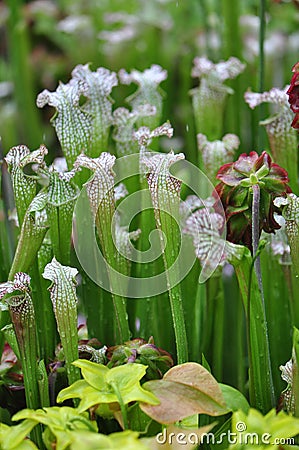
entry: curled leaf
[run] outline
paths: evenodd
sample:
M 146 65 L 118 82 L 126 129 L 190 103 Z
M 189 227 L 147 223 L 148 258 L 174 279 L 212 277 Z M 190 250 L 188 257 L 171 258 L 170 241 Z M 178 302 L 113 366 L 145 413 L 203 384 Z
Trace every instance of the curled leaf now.
M 98 209 L 102 202 L 109 208 L 114 204 L 114 174 L 113 169 L 116 157 L 104 151 L 98 158 L 90 158 L 83 154 L 79 155 L 75 163 L 75 168 L 81 167 L 85 167 L 93 171 L 94 173 L 93 177 L 86 183 L 86 188 L 91 207 L 95 216 L 97 213 Z
M 120 216 L 115 211 L 115 202 L 127 195 L 127 190 L 123 184 L 114 187 L 114 175 L 113 168 L 115 161 L 115 156 L 105 152 L 98 158 L 91 159 L 85 155 L 81 155 L 76 159 L 75 167 L 86 167 L 94 171 L 94 176 L 85 184 L 87 193 L 94 216 L 97 217 L 97 226 L 100 237 L 103 250 L 106 254 L 110 263 L 115 257 L 115 251 L 113 256 L 108 254 L 108 240 L 107 233 L 104 234 L 103 227 L 109 226 L 109 234 L 113 234 L 115 241 L 116 248 L 120 254 L 129 257 L 131 246 L 130 239 L 136 240 L 140 234 L 140 230 L 134 231 L 129 233 L 127 229 L 121 226 L 120 221 Z M 124 261 L 116 255 L 116 259 L 118 259 L 121 265 Z
M 170 139 L 173 135 L 173 129 L 170 123 L 169 122 L 165 122 L 164 124 L 158 127 L 151 131 L 150 128 L 146 127 L 147 126 L 141 127 L 134 133 L 134 137 L 138 142 L 141 146 L 148 147 L 150 144 L 152 138 L 160 136 L 165 135 Z
M 243 71 L 245 67 L 238 59 L 233 57 L 215 64 L 205 57 L 196 57 L 194 60 L 194 66 L 192 70 L 192 76 L 200 79 L 200 86 L 189 91 L 192 96 L 192 101 L 195 118 L 197 133 L 205 133 L 209 140 L 217 140 L 222 134 L 223 122 L 225 106 L 225 102 L 227 95 L 234 92 L 231 88 L 223 83 L 226 79 L 233 79 Z
M 116 74 L 103 67 L 98 68 L 95 72 L 90 71 L 88 64 L 84 65 L 77 65 L 72 73 L 73 80 L 84 86 L 84 94 L 88 99 L 82 107 L 82 110 L 90 114 L 92 118 L 90 147 L 86 153 L 90 156 L 97 156 L 98 154 L 106 149 L 108 143 L 109 129 L 112 123 L 112 99 L 109 97 L 113 87 L 117 86 L 118 82 Z
M 282 393 L 283 403 L 284 408 L 290 413 L 294 413 L 295 411 L 295 398 L 293 392 L 293 363 L 291 358 L 285 365 L 281 365 L 279 368 L 281 371 L 281 378 L 287 383 L 287 387 L 284 389 Z
M 287 197 L 278 197 L 274 199 L 274 205 L 283 208 L 282 213 L 285 220 L 285 226 L 287 235 L 291 250 L 291 255 L 295 270 L 299 275 L 299 197 L 292 193 L 287 195 Z
M 266 91 L 262 93 L 258 93 L 249 91 L 245 92 L 244 97 L 246 102 L 247 102 L 251 109 L 253 109 L 257 106 L 265 102 L 272 103 L 283 107 L 287 106 L 288 100 L 287 93 L 286 95 L 286 90 L 282 90 L 277 88 L 273 88 L 269 91 Z
M 206 57 L 195 57 L 193 61 L 194 65 L 192 72 L 192 77 L 197 77 L 201 78 L 206 76 L 210 78 L 211 82 L 214 80 L 221 83 L 228 79 L 232 79 L 239 75 L 245 68 L 245 64 L 241 63 L 239 59 L 234 57 L 230 57 L 227 61 L 221 61 L 215 64 Z
M 218 171 L 220 166 L 233 160 L 234 152 L 238 148 L 240 143 L 239 139 L 236 135 L 232 134 L 228 134 L 223 137 L 222 140 L 208 141 L 207 137 L 202 134 L 198 134 L 197 139 L 198 149 L 202 157 L 203 162 L 205 169 L 206 175 L 212 180 L 214 180 Z
M 120 79 L 123 84 L 129 84 L 133 82 L 138 84 L 141 89 L 145 89 L 147 85 L 152 85 L 152 84 L 157 86 L 163 81 L 167 78 L 167 71 L 162 69 L 160 65 L 153 65 L 148 69 L 143 72 L 138 71 L 133 69 L 130 74 L 123 69 L 120 70 L 119 75 Z
M 8 294 L 6 301 L 9 310 L 14 331 L 17 340 L 18 350 L 24 376 L 24 385 L 27 405 L 32 408 L 37 408 L 39 405 L 39 397 L 37 377 L 37 350 L 36 323 L 33 302 L 31 297 L 30 280 L 30 276 L 22 271 L 14 275 L 13 281 L 9 281 L 0 285 L 0 299 Z
M 24 144 L 16 147 L 11 148 L 5 158 L 8 165 L 9 170 L 11 174 L 15 201 L 17 210 L 19 226 L 22 225 L 26 211 L 36 194 L 37 181 L 37 177 L 26 175 L 23 170 L 27 165 L 35 163 L 42 168 L 45 166 L 44 157 L 48 152 L 47 148 L 42 144 L 38 150 L 31 152 Z
M 30 277 L 27 273 L 19 272 L 14 275 L 14 277 L 13 281 L 9 281 L 0 284 L 0 299 L 2 299 L 5 295 L 13 293 L 15 291 L 20 291 L 24 293 L 29 292 L 30 290 Z
M 81 95 L 87 95 L 87 88 L 85 84 L 80 82 L 66 84 L 60 83 L 56 91 L 52 92 L 45 90 L 38 95 L 37 100 L 37 106 L 41 108 L 47 104 L 56 108 L 56 114 L 51 118 L 68 164 L 69 169 L 71 169 L 76 157 L 83 151 L 88 149 L 91 134 L 92 122 L 92 114 L 82 109 L 79 104 Z
M 118 108 L 114 111 L 113 116 L 114 131 L 112 136 L 116 143 L 116 149 L 118 157 L 134 153 L 138 153 L 138 144 L 134 138 L 135 129 L 135 125 L 137 121 L 143 117 L 154 115 L 156 113 L 156 109 L 154 106 L 147 104 L 141 105 L 133 110 L 132 112 L 123 107 Z
M 298 152 L 297 135 L 296 131 L 291 128 L 291 123 L 293 115 L 289 108 L 288 101 L 288 97 L 285 89 L 272 88 L 271 90 L 262 93 L 258 93 L 247 91 L 244 96 L 245 100 L 252 109 L 264 102 L 271 103 L 276 110 L 276 113 L 271 115 L 270 117 L 260 122 L 260 124 L 265 126 L 270 144 L 271 152 L 276 162 L 287 170 L 289 176 L 292 189 L 295 191 L 297 190 L 297 166 Z
M 202 270 L 200 279 L 204 280 L 206 277 L 211 275 L 219 265 L 222 265 L 226 262 L 232 262 L 232 260 L 239 260 L 243 257 L 244 250 L 243 246 L 233 244 L 225 240 L 222 234 L 224 223 L 224 219 L 221 215 L 217 213 L 211 208 L 203 207 L 205 208 L 198 209 L 187 218 L 185 222 L 184 232 L 192 237 L 196 255 L 202 265 Z
M 180 192 L 182 182 L 171 174 L 169 169 L 175 162 L 185 159 L 184 153 L 176 154 L 171 152 L 168 154 L 155 154 L 147 153 L 141 156 L 140 163 L 147 169 L 147 179 L 154 211 L 157 229 L 163 232 L 164 236 L 160 235 L 161 247 L 163 254 L 163 258 L 166 271 L 166 276 L 169 275 L 168 268 L 174 264 L 178 255 L 181 236 L 177 228 L 179 221 Z M 173 244 L 166 246 L 165 237 Z
M 161 91 L 159 88 L 159 84 L 167 78 L 167 71 L 162 69 L 159 65 L 154 65 L 142 72 L 133 69 L 129 75 L 123 68 L 119 72 L 119 76 L 121 83 L 126 84 L 135 83 L 139 86 L 137 91 L 126 100 L 133 106 L 133 109 L 140 107 L 138 106 L 149 104 L 155 107 L 156 111 L 156 114 L 140 120 L 138 120 L 138 126 L 146 125 L 151 128 L 155 128 L 160 123 L 162 111 L 162 98 Z
M 153 204 L 157 218 L 157 223 L 159 223 L 159 218 L 158 218 L 160 210 L 167 207 L 166 204 L 168 201 L 167 197 L 179 198 L 181 185 L 181 181 L 171 175 L 169 171 L 170 166 L 174 163 L 185 158 L 184 153 L 176 154 L 172 152 L 166 155 L 160 154 L 148 155 L 143 157 L 141 161 L 148 169 L 148 182 Z

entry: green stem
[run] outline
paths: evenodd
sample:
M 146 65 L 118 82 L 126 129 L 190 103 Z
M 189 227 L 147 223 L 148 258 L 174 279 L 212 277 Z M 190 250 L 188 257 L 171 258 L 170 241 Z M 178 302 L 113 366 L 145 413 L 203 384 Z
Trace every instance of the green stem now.
M 120 405 L 121 413 L 122 414 L 124 430 L 128 430 L 129 428 L 127 412 L 127 408 L 123 401 L 123 399 L 120 391 L 116 383 L 112 382 L 110 384 L 114 392 L 117 397 L 119 405 Z
M 291 330 L 294 323 L 292 319 L 292 294 L 286 280 L 289 273 L 290 276 L 290 266 L 285 265 L 281 265 L 277 258 L 273 258 L 271 249 L 265 249 L 261 254 L 261 261 L 263 277 L 263 286 L 265 301 L 265 306 L 267 321 L 273 380 L 276 398 L 278 398 L 281 392 L 284 388 L 284 384 L 280 373 L 277 369 L 281 364 L 282 361 L 288 361 L 290 349 L 292 345 L 292 334 L 288 332 L 282 333 L 276 330 Z
M 213 341 L 213 373 L 216 378 L 219 382 L 223 380 L 223 364 L 224 336 L 225 314 L 224 295 L 223 290 L 223 286 L 221 278 L 217 276 L 218 280 L 218 291 L 214 299 L 214 310 L 215 314 L 214 318 Z
M 211 36 L 214 30 L 214 26 L 212 25 L 211 24 L 210 18 L 214 13 L 213 6 L 214 8 L 213 2 L 212 2 L 208 0 L 199 0 L 202 20 L 203 20 L 204 34 L 207 37 L 205 41 L 205 54 L 206 54 L 208 58 L 212 60 L 217 59 L 218 53 L 218 51 L 214 49 L 214 45 L 213 47 L 212 42 Z
M 144 295 L 144 297 L 136 300 L 136 306 L 135 315 L 140 321 L 140 330 L 138 334 L 141 337 L 148 340 L 150 336 L 154 337 L 156 343 L 163 348 L 167 349 L 171 353 L 176 350 L 169 345 L 174 342 L 173 335 L 173 330 L 170 323 L 165 324 L 164 318 L 171 314 L 167 293 L 161 293 L 160 295 L 152 296 L 148 296 Z M 155 218 L 153 212 L 149 207 L 150 203 L 147 178 L 142 173 L 139 177 L 138 190 L 139 188 L 141 196 L 138 227 L 142 232 L 137 242 L 141 257 L 134 268 L 138 277 L 143 278 L 150 278 L 163 271 L 163 262 L 162 258 L 154 259 L 149 262 L 142 262 L 142 252 L 148 251 L 149 245 L 149 236 L 156 226 Z
M 180 241 L 180 237 L 177 229 L 173 222 L 176 213 L 173 210 L 173 217 L 170 217 L 169 213 L 162 210 L 159 211 L 159 221 L 160 219 L 159 229 L 167 238 L 168 243 L 165 247 L 163 254 L 163 258 L 168 288 L 168 293 L 173 322 L 177 354 L 177 362 L 179 365 L 188 361 L 188 346 L 186 329 L 185 325 L 184 312 L 182 300 L 182 296 L 180 284 L 175 284 L 178 274 L 170 269 L 175 262 L 179 252 L 178 246 Z
M 240 15 L 240 1 L 235 1 L 233 9 L 232 6 L 231 0 L 222 0 L 221 4 L 222 8 L 223 26 L 223 55 L 225 59 L 227 59 L 232 56 L 239 58 L 242 58 L 242 49 L 241 45 L 242 39 L 241 39 L 239 23 Z M 238 136 L 240 132 L 240 127 L 242 107 L 244 101 L 243 97 L 243 93 L 241 89 L 241 81 L 237 79 L 232 82 L 228 81 L 228 85 L 233 87 L 235 91 L 234 95 L 229 98 L 225 116 L 225 128 L 231 133 L 236 133 Z M 235 111 L 239 111 L 239 114 L 235 114 Z
M 244 312 L 241 305 L 239 291 L 237 295 L 238 304 L 236 307 L 236 326 L 237 346 L 236 344 L 237 364 L 237 387 L 241 392 L 245 393 L 245 375 L 244 364 L 246 348 L 245 338 L 246 338 L 244 331 Z
M 185 278 L 181 282 L 182 299 L 184 307 L 184 313 L 186 324 L 187 339 L 189 344 L 189 356 L 192 361 L 200 363 L 202 350 L 202 340 L 201 336 L 203 329 L 203 320 L 204 298 L 206 287 L 204 284 L 199 284 L 198 280 L 200 269 L 200 265 L 199 260 L 196 260 L 194 266 Z M 189 320 L 191 316 L 192 320 Z
M 116 338 L 116 342 L 124 342 L 130 339 L 131 333 L 130 331 L 126 306 L 126 298 L 120 295 L 116 295 L 115 292 L 121 292 L 119 284 L 119 279 L 117 274 L 122 272 L 121 266 L 111 232 L 112 219 L 114 211 L 114 205 L 109 205 L 109 209 L 105 206 L 100 205 L 98 211 L 96 219 L 96 225 L 105 258 L 108 264 L 107 268 L 111 290 L 113 303 L 115 312 Z M 110 265 L 113 270 L 108 270 Z
M 271 388 L 272 389 L 271 396 L 274 401 L 274 388 L 273 384 L 271 364 L 269 344 L 268 329 L 265 308 L 261 271 L 260 258 L 258 254 L 259 237 L 260 229 L 259 231 L 260 203 L 260 188 L 258 184 L 254 184 L 252 187 L 253 192 L 252 213 L 252 242 L 253 254 L 254 268 L 258 284 L 258 288 L 260 293 L 261 303 L 261 309 L 264 332 L 264 342 L 266 350 L 265 356 L 266 362 L 269 372 L 269 376 L 271 380 Z M 249 324 L 247 328 L 248 332 L 249 356 L 252 362 L 256 355 L 253 355 L 253 352 L 258 352 L 258 348 L 252 348 L 251 343 L 251 322 L 255 320 L 255 316 L 251 316 L 252 311 L 250 299 L 251 299 L 252 290 L 249 288 L 248 294 L 247 317 Z M 252 271 L 251 269 L 249 281 L 249 287 L 252 280 Z M 251 387 L 252 391 L 254 388 L 252 385 Z
M 8 211 L 13 208 L 13 194 L 6 167 L 0 162 L 0 276 L 1 281 L 7 280 L 10 267 L 13 256 L 14 242 L 13 230 L 11 221 L 8 220 Z M 0 330 L 9 323 L 10 321 L 8 311 L 0 311 Z M 4 333 L 0 331 L 0 353 L 1 355 L 5 341 Z M 0 161 L 3 157 L 3 151 L 0 139 Z
M 174 328 L 177 352 L 177 363 L 182 364 L 188 361 L 188 349 L 187 336 L 185 327 L 184 316 L 184 312 L 182 302 L 180 286 L 178 285 L 169 290 L 169 296 Z
M 265 76 L 264 65 L 265 61 L 264 54 L 264 42 L 265 38 L 266 22 L 266 17 L 265 19 L 266 11 L 266 0 L 260 0 L 260 5 L 259 16 L 260 20 L 259 39 L 259 57 L 258 80 L 258 92 L 264 92 L 264 80 Z
M 265 76 L 265 60 L 264 45 L 266 26 L 266 0 L 260 0 L 259 15 L 260 20 L 259 39 L 259 49 L 258 72 L 258 78 L 257 82 L 258 88 L 258 92 L 264 92 Z M 258 131 L 258 143 L 259 147 L 263 147 L 265 139 L 263 130 L 259 126 Z M 265 115 L 265 108 L 263 104 L 259 106 L 258 115 L 258 122 L 262 121 L 262 120 Z
M 113 325 L 114 319 L 114 311 L 111 307 L 111 294 L 95 284 L 92 280 L 89 279 L 82 269 L 82 274 L 83 282 L 81 288 L 81 297 L 87 321 L 88 334 L 89 338 L 96 338 L 107 345 L 111 345 L 114 341 L 114 329 Z
M 260 261 L 260 257 L 257 253 L 259 242 L 259 237 L 260 233 L 259 226 L 259 220 L 260 198 L 260 189 L 258 183 L 252 186 L 253 193 L 252 212 L 252 239 L 253 257 L 255 261 L 254 266 L 257 278 L 262 299 L 264 305 L 264 299 L 262 281 Z
M 297 301 L 296 294 L 294 293 L 298 292 L 299 284 L 299 280 L 298 276 L 295 272 L 294 270 L 290 269 L 290 274 L 292 286 L 292 291 L 294 295 L 295 296 L 291 297 L 290 302 L 292 306 L 292 310 L 293 318 L 292 316 L 293 321 L 293 325 L 298 326 L 299 322 L 299 302 Z
M 35 261 L 30 272 L 32 279 L 32 297 L 35 310 L 37 337 L 38 335 L 39 358 L 44 360 L 47 365 L 53 359 L 55 354 L 55 348 L 58 340 L 57 337 L 57 328 L 51 300 L 47 288 L 47 282 L 40 276 L 43 271 L 46 263 L 39 270 L 38 261 Z
M 40 402 L 42 407 L 49 407 L 50 405 L 49 386 L 48 377 L 44 360 L 41 360 L 38 365 L 38 384 L 39 388 Z
M 224 326 L 225 322 L 224 317 L 224 301 L 223 284 L 221 278 L 221 271 L 214 274 L 206 283 L 207 293 L 207 297 L 205 311 L 205 315 L 203 323 L 204 329 L 204 335 L 201 339 L 204 344 L 203 349 L 204 356 L 211 362 L 212 371 L 218 381 L 222 380 L 223 362 L 223 350 Z
M 244 310 L 240 296 L 240 292 L 235 274 L 231 272 L 229 267 L 225 267 L 222 274 L 222 278 L 225 301 L 225 313 L 224 346 L 223 357 L 224 375 L 226 380 L 229 380 L 229 384 L 234 386 L 245 395 L 247 390 L 245 377 L 246 371 L 245 362 L 247 359 L 247 353 L 245 339 L 246 339 Z M 235 342 L 234 346 L 230 346 L 232 342 Z M 232 361 L 236 361 L 234 365 L 232 365 Z
M 295 299 L 294 288 L 293 284 L 291 267 L 289 266 L 283 266 L 283 271 L 285 280 L 287 287 L 287 291 L 289 302 L 290 320 L 292 325 L 296 324 L 297 322 L 295 312 L 295 307 L 296 303 Z
M 118 336 L 119 342 L 123 343 L 124 342 L 130 339 L 131 333 L 129 327 L 127 311 L 126 306 L 126 301 L 125 297 L 113 294 L 112 295 L 113 301 L 116 317 L 116 324 L 118 332 Z M 113 282 L 111 286 L 114 286 Z
M 269 346 L 267 328 L 265 313 L 255 272 L 253 269 L 253 262 L 249 250 L 245 252 L 241 262 L 234 264 L 246 316 L 248 342 L 249 366 L 249 385 L 251 405 L 259 409 L 265 413 L 275 405 L 275 399 L 270 360 Z
M 188 335 L 188 342 L 191 342 L 192 347 L 191 356 L 191 361 L 195 361 L 201 363 L 203 353 L 205 348 L 204 346 L 206 317 L 207 292 L 206 285 L 197 283 L 196 297 L 195 301 L 193 315 L 194 313 L 194 330 L 192 336 Z
M 15 227 L 11 220 L 8 219 L 8 212 L 12 210 L 14 206 L 14 195 L 10 178 L 6 165 L 1 162 L 3 158 L 3 149 L 0 139 L 0 214 L 3 214 L 3 219 L 0 220 L 0 250 L 1 254 L 0 265 L 1 280 L 6 280 L 13 257 L 14 251 L 16 244 Z
M 242 53 L 241 41 L 240 34 L 239 26 L 240 8 L 240 1 L 235 2 L 233 9 L 230 0 L 222 0 L 221 4 L 222 8 L 223 26 L 224 24 L 223 37 L 223 49 L 224 57 L 227 58 L 232 57 L 230 56 L 239 57 Z

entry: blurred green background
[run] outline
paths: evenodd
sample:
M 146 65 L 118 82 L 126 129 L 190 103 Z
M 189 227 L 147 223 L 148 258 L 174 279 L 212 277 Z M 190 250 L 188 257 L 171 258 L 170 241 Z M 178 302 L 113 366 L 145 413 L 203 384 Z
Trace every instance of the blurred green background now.
M 292 65 L 298 60 L 299 32 L 299 9 L 296 1 L 220 0 L 102 0 L 59 1 L 43 0 L 24 2 L 20 0 L 8 0 L 0 3 L 0 135 L 2 139 L 2 151 L 5 155 L 10 147 L 22 143 L 33 149 L 43 142 L 49 149 L 49 160 L 61 152 L 49 120 L 53 112 L 50 107 L 39 111 L 35 104 L 37 94 L 44 89 L 55 90 L 59 81 L 67 82 L 75 65 L 89 62 L 93 70 L 101 66 L 117 71 L 122 68 L 143 70 L 156 63 L 168 71 L 168 79 L 161 84 L 165 93 L 163 111 L 163 120 L 170 120 L 175 130 L 177 150 L 182 150 L 192 162 L 196 162 L 196 141 L 189 89 L 199 84 L 191 75 L 193 57 L 205 55 L 214 62 L 234 56 L 246 63 L 246 69 L 240 77 L 229 83 L 235 91 L 235 96 L 230 96 L 223 133 L 235 131 L 241 138 L 240 151 L 247 152 L 266 142 L 258 128 L 258 121 L 261 117 L 259 110 L 252 112 L 244 102 L 243 95 L 248 87 L 257 92 L 262 85 L 266 91 L 274 86 L 282 88 L 290 81 Z M 112 91 L 116 107 L 124 104 L 124 100 L 136 87 L 120 85 Z M 264 39 L 264 62 L 260 57 L 260 16 L 265 20 Z M 264 69 L 261 81 L 261 62 Z M 266 110 L 262 117 L 266 118 Z

